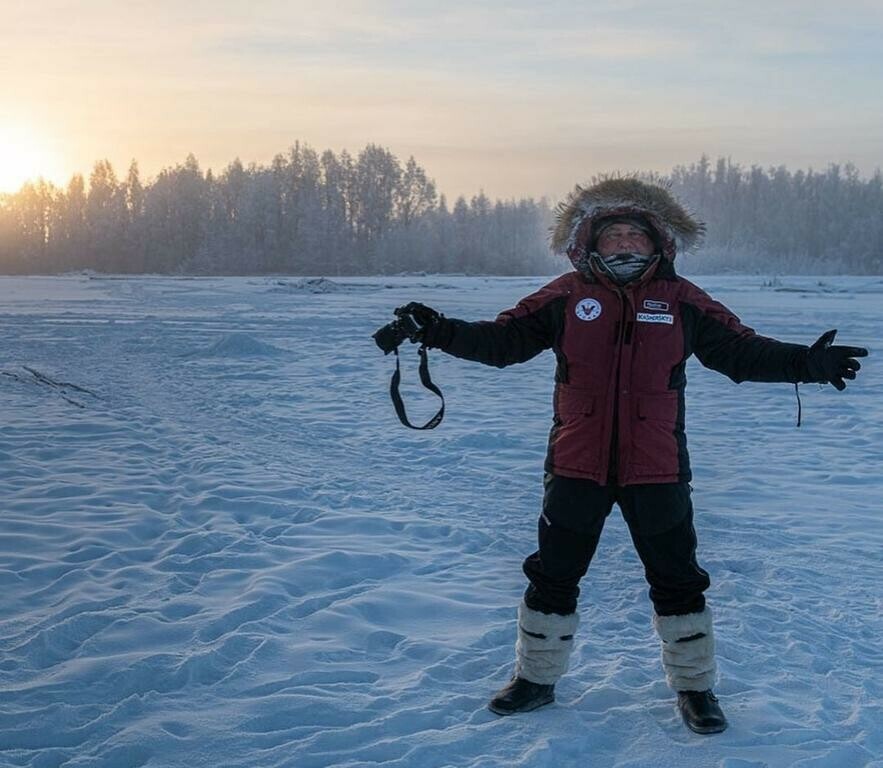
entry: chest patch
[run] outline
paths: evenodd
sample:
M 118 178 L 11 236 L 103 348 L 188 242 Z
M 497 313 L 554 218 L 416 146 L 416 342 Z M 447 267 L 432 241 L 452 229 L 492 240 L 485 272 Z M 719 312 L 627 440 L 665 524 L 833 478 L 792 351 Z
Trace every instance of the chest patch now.
M 593 298 L 585 298 L 578 302 L 575 308 L 575 314 L 580 320 L 587 321 L 592 321 L 598 318 L 602 312 L 602 307 L 599 301 Z
M 661 313 L 637 313 L 637 322 L 653 323 L 660 324 L 673 324 L 673 315 Z
M 643 308 L 648 310 L 659 311 L 668 311 L 669 307 L 669 303 L 662 301 L 649 299 L 645 299 L 643 303 Z

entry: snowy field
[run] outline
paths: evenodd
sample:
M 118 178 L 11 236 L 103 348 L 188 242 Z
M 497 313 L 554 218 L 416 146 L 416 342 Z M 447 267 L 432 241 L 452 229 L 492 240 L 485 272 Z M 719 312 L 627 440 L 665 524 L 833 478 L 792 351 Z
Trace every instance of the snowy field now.
M 448 416 L 435 432 L 411 432 L 398 424 L 387 394 L 393 360 L 378 351 L 369 335 L 403 302 L 419 299 L 456 318 L 490 319 L 548 279 L 433 277 L 342 279 L 313 283 L 293 278 L 99 278 L 0 278 L 0 765 L 38 768 L 415 766 L 838 768 L 883 767 L 883 417 L 883 282 L 878 278 L 808 278 L 716 277 L 696 280 L 760 332 L 808 344 L 827 328 L 840 328 L 839 341 L 872 349 L 858 381 L 842 393 L 812 385 L 801 387 L 804 425 L 797 429 L 793 386 L 733 383 L 691 361 L 687 416 L 701 564 L 711 573 L 721 676 L 717 689 L 731 726 L 721 736 L 695 736 L 683 727 L 663 677 L 642 571 L 618 513 L 610 517 L 582 593 L 580 626 L 571 671 L 557 686 L 558 703 L 531 714 L 499 719 L 484 707 L 511 672 L 522 558 L 533 550 L 552 393 L 552 353 L 501 371 L 430 353 L 432 373 L 448 399 Z M 402 360 L 412 420 L 426 420 L 438 403 L 416 384 L 416 351 L 408 344 Z

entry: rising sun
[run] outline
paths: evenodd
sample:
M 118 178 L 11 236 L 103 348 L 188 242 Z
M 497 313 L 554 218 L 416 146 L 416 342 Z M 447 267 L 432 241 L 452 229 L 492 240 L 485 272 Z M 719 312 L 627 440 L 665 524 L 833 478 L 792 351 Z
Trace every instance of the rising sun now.
M 41 137 L 18 126 L 0 121 L 0 193 L 12 193 L 18 191 L 25 182 L 41 177 L 49 181 L 56 181 L 59 177 L 58 163 L 49 143 Z

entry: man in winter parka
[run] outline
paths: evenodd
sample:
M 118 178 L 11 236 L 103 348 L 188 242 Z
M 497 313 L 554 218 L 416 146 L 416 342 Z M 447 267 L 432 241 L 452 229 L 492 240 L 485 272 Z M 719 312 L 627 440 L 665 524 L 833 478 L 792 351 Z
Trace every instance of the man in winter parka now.
M 421 330 L 411 339 L 458 357 L 500 367 L 525 362 L 550 347 L 556 355 L 554 414 L 545 467 L 543 508 L 538 524 L 539 548 L 522 564 L 529 583 L 518 611 L 515 672 L 511 681 L 489 702 L 490 709 L 501 716 L 531 710 L 554 700 L 554 685 L 567 668 L 577 626 L 578 585 L 594 555 L 604 522 L 615 503 L 620 507 L 645 570 L 665 672 L 687 726 L 700 734 L 724 731 L 727 723 L 712 689 L 716 671 L 711 610 L 704 599 L 710 576 L 697 564 L 685 422 L 685 363 L 693 353 L 705 365 L 738 382 L 829 382 L 839 389 L 855 377 L 864 348 L 831 346 L 832 331 L 809 347 L 759 336 L 723 305 L 674 271 L 675 253 L 696 246 L 704 228 L 660 183 L 618 176 L 575 190 L 559 208 L 552 236 L 552 249 L 568 256 L 575 267 L 489 322 L 469 322 L 447 318 L 417 302 L 405 307 Z

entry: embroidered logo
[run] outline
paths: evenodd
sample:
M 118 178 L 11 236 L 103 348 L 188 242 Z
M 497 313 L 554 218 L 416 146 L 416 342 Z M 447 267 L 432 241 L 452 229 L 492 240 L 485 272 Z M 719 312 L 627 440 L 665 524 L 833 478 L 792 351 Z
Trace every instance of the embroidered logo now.
M 575 306 L 575 312 L 578 318 L 584 321 L 592 321 L 598 318 L 602 312 L 602 308 L 600 302 L 592 298 L 584 298 Z
M 673 324 L 673 315 L 669 314 L 655 313 L 637 313 L 637 322 L 672 324 Z
M 645 309 L 666 312 L 669 308 L 669 303 L 662 301 L 647 299 L 643 301 L 643 308 Z

